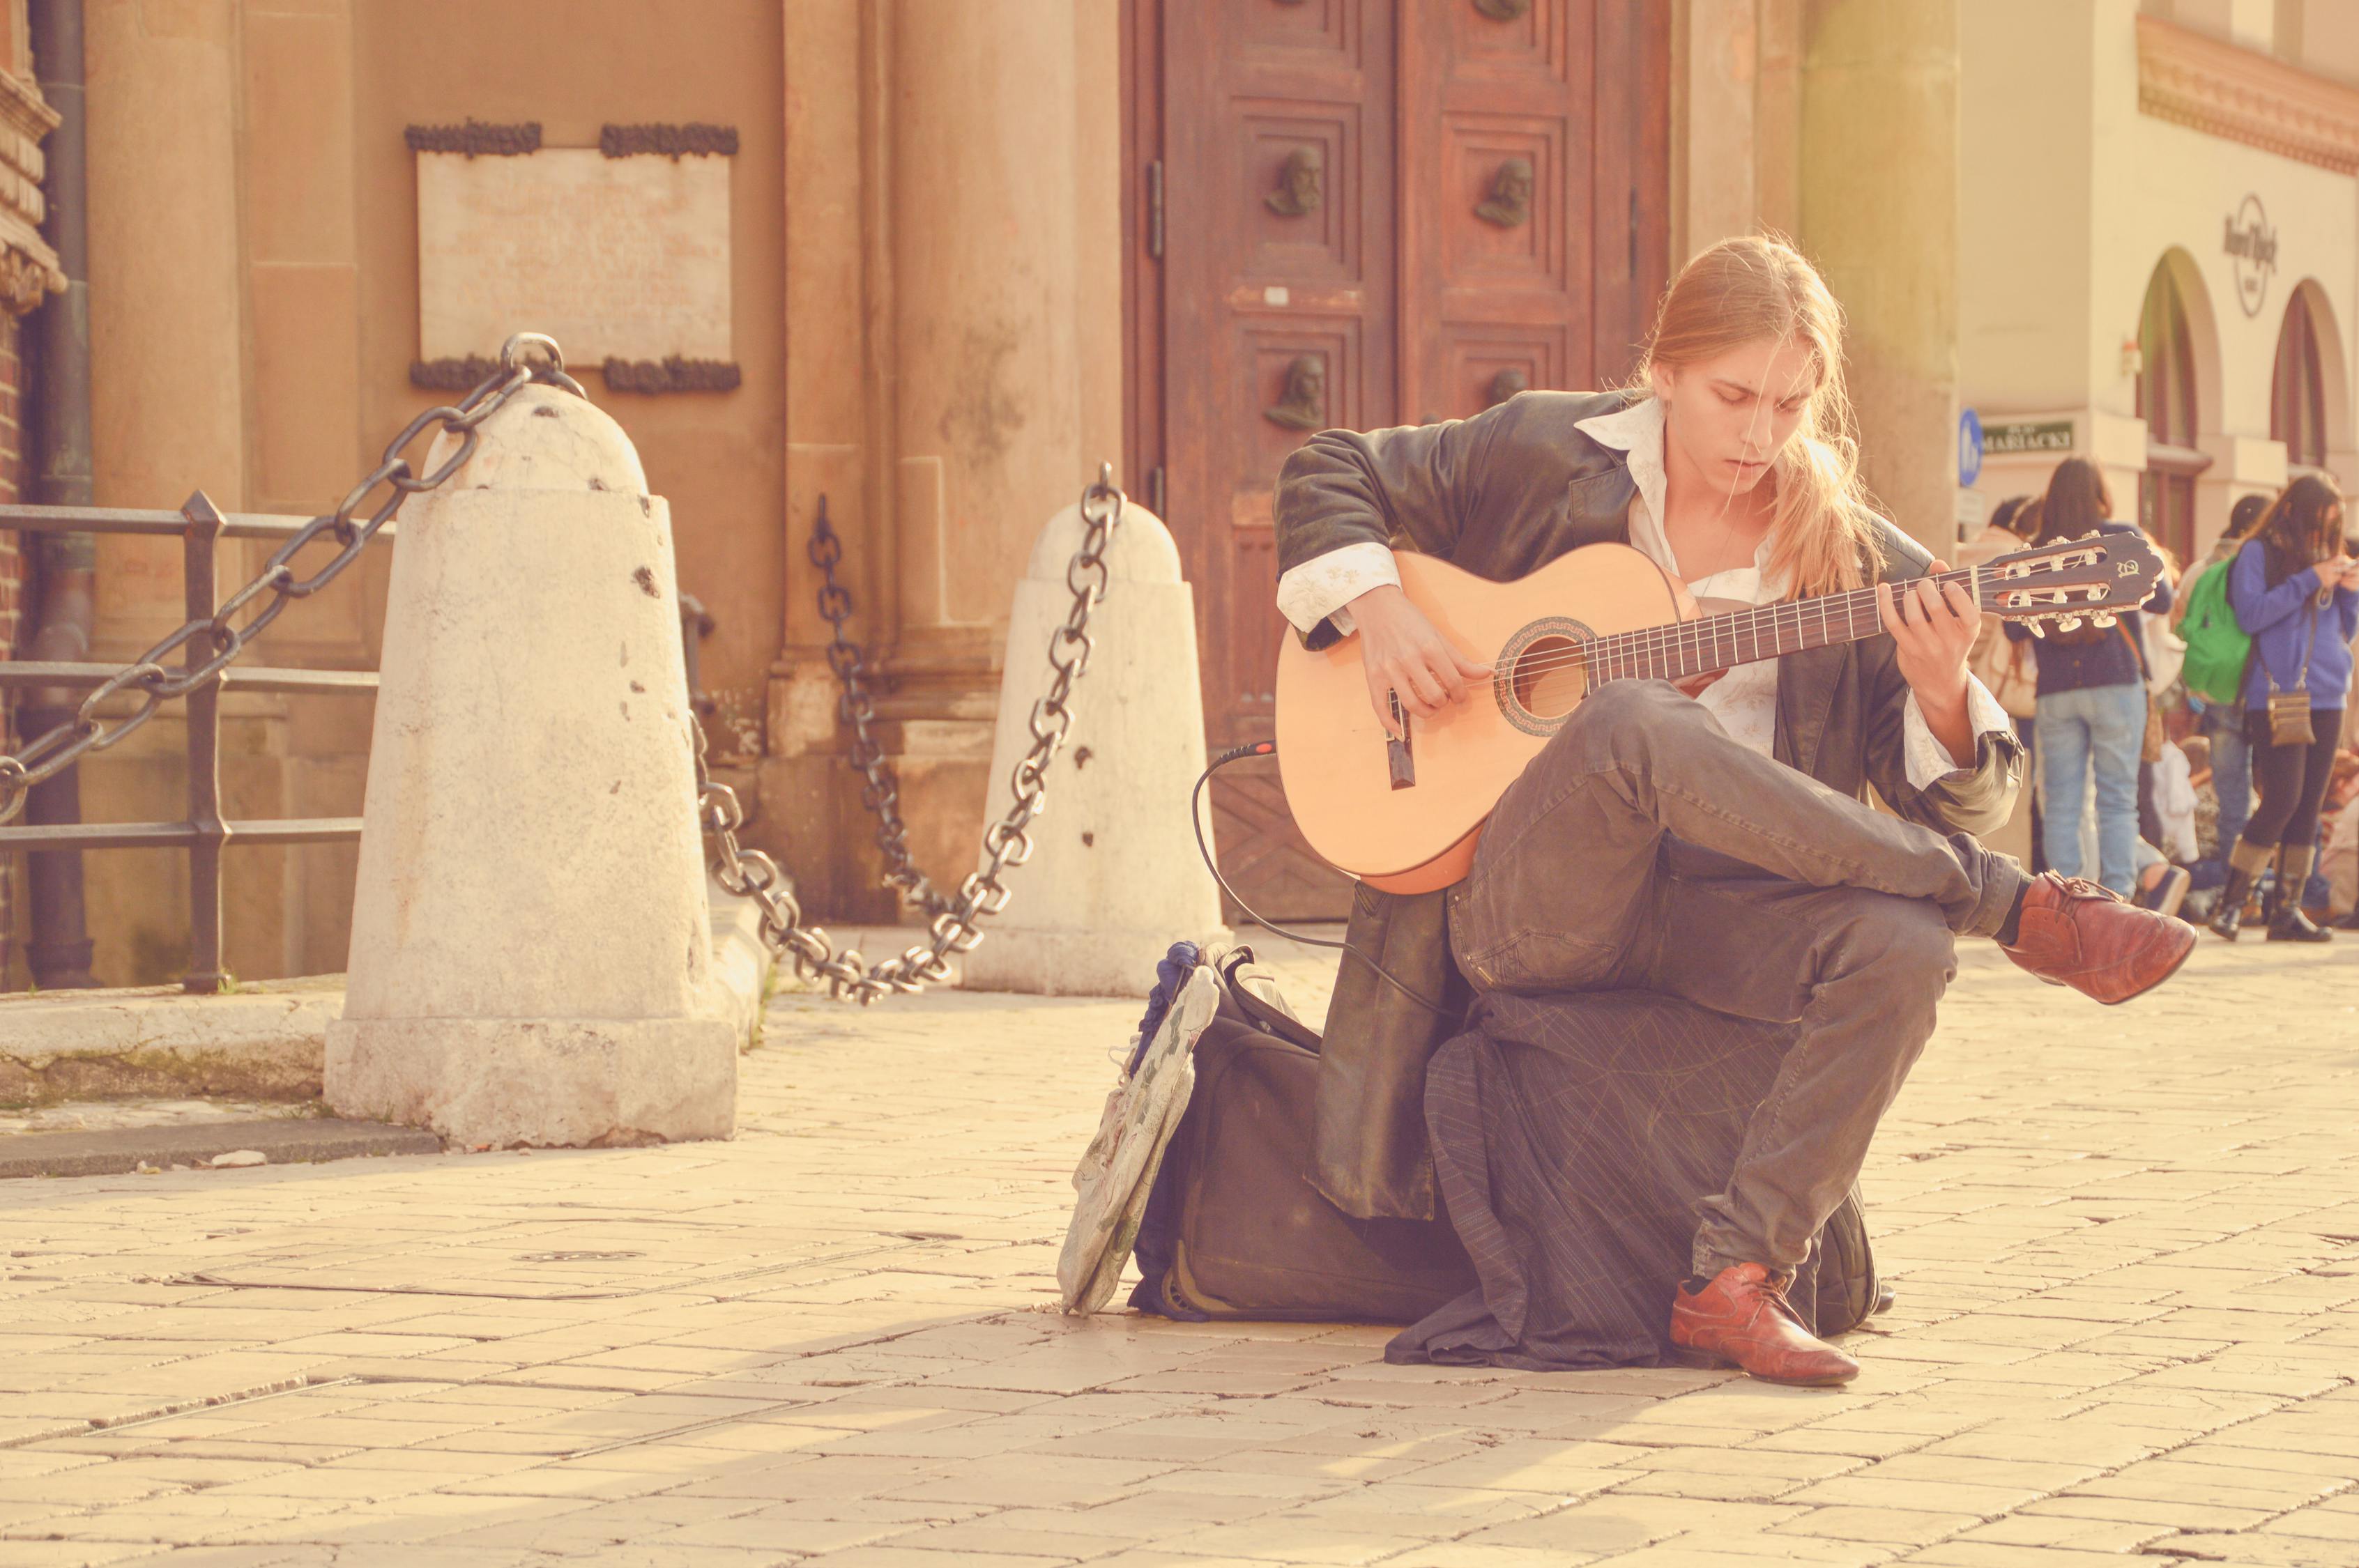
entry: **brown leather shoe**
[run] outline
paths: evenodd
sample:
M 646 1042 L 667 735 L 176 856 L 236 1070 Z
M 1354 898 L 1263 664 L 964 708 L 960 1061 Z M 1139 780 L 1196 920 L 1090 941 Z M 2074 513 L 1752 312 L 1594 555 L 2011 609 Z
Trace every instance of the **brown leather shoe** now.
M 2104 1004 L 2118 1004 L 2154 988 L 2176 971 L 2197 944 L 2195 928 L 2181 920 L 2128 903 L 2105 888 L 2082 879 L 2062 879 L 2051 871 L 2034 879 L 2025 893 L 2016 945 L 2003 949 L 2015 963 L 2048 983 L 2071 986 Z
M 1724 1269 L 1701 1289 L 1691 1293 L 1684 1284 L 1674 1294 L 1669 1337 L 1692 1364 L 1736 1367 L 1762 1381 L 1805 1387 L 1832 1387 L 1850 1381 L 1860 1371 L 1856 1361 L 1806 1332 L 1785 1295 L 1783 1282 L 1759 1263 L 1749 1262 Z

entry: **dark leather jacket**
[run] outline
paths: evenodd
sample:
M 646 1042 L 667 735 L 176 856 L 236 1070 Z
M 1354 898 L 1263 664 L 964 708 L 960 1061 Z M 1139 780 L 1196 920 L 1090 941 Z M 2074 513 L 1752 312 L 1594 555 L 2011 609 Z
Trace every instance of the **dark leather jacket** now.
M 1275 516 L 1280 571 L 1345 545 L 1372 541 L 1436 555 L 1491 580 L 1515 580 L 1570 549 L 1600 542 L 1627 542 L 1627 512 L 1636 489 L 1625 455 L 1581 433 L 1578 422 L 1624 406 L 1630 395 L 1527 392 L 1467 420 L 1366 433 L 1322 431 L 1288 458 L 1276 490 Z M 1329 1199 L 1356 1217 L 1432 1217 L 1436 1195 L 1422 1119 L 1423 1073 L 1430 1055 L 1458 1028 L 1470 993 L 1450 954 L 1443 894 L 1392 896 L 1361 886 L 1355 894 L 1349 940 L 1443 1008 L 1438 1014 L 1347 956 L 1342 967 L 1327 1025 L 1320 1075 L 1315 1180 Z M 1842 793 L 1864 798 L 1869 787 L 1899 816 L 1943 831 L 1990 832 L 2008 819 L 2023 769 L 2023 749 L 2012 735 L 1983 735 L 1973 767 L 1919 791 L 1908 780 L 1903 721 L 1907 688 L 1888 637 L 1791 654 L 1779 662 L 1774 756 Z M 1899 530 L 1881 519 L 1881 581 L 1921 576 L 1931 557 Z M 1306 640 L 1315 649 L 1337 635 L 1324 622 Z

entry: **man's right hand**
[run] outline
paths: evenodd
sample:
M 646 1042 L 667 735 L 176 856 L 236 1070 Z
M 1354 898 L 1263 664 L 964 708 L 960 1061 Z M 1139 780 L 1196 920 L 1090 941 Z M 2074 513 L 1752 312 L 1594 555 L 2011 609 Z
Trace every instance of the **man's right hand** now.
M 1346 605 L 1362 644 L 1362 655 L 1373 708 L 1388 736 L 1405 739 L 1393 716 L 1389 696 L 1397 692 L 1403 714 L 1430 719 L 1466 696 L 1470 683 L 1488 680 L 1492 667 L 1460 654 L 1396 584 L 1369 589 Z

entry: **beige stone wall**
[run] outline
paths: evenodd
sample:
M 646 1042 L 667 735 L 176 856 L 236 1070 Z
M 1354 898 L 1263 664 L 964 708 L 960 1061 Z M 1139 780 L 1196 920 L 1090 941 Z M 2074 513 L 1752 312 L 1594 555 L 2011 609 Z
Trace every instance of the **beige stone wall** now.
M 1793 236 L 1821 266 L 1848 314 L 1851 392 L 1860 409 L 1864 468 L 1871 486 L 1899 524 L 1930 546 L 1946 549 L 1954 536 L 1954 427 L 1957 386 L 1959 108 L 1958 11 L 1951 0 L 1896 6 L 1875 0 L 1687 0 L 1675 38 L 1674 248 L 1681 260 L 1723 237 L 1765 230 Z
M 1852 395 L 1859 410 L 1864 470 L 1870 487 L 1892 519 L 1927 546 L 1947 553 L 1955 538 L 1958 285 L 1959 28 L 1957 0 L 1915 0 L 1902 6 L 1874 0 L 1810 0 L 1804 65 L 1799 231 L 1847 312 Z
M 548 146 L 595 146 L 601 124 L 702 121 L 736 126 L 741 148 L 732 169 L 734 332 L 745 384 L 734 393 L 655 396 L 611 392 L 586 373 L 589 391 L 632 430 L 654 486 L 672 500 L 684 589 L 702 596 L 720 625 L 704 650 L 703 682 L 722 701 L 719 748 L 751 758 L 761 753 L 766 673 L 779 645 L 783 583 L 782 11 L 781 0 L 698 0 L 695 27 L 643 0 L 89 0 L 95 481 L 101 505 L 172 506 L 201 486 L 223 508 L 314 513 L 333 504 L 408 417 L 443 397 L 408 384 L 418 339 L 414 171 L 402 130 L 409 124 L 539 120 Z M 367 702 L 242 698 L 228 703 L 223 779 L 234 816 L 349 815 L 359 808 L 370 716 Z M 351 849 L 233 849 L 227 859 L 229 967 L 246 978 L 342 968 L 352 887 Z M 107 851 L 84 856 L 100 975 L 114 983 L 168 979 L 185 960 L 185 867 L 177 854 Z M 181 619 L 178 546 L 113 541 L 101 547 L 100 655 L 129 656 Z M 386 562 L 380 557 L 278 622 L 255 656 L 277 663 L 370 665 Z M 86 816 L 168 819 L 182 809 L 182 732 L 170 712 L 83 769 Z M 224 588 L 260 560 L 224 560 Z
M 821 492 L 847 549 L 842 577 L 859 606 L 853 630 L 884 671 L 879 734 L 896 762 L 918 863 L 939 881 L 954 884 L 976 856 L 1008 599 L 1038 528 L 1121 449 L 1119 56 L 1115 6 L 1103 3 L 978 7 L 954 0 L 808 0 L 788 6 L 788 649 L 771 689 L 772 752 L 761 779 L 762 835 L 782 851 L 812 907 L 873 920 L 895 917 L 891 898 L 877 890 L 870 828 L 842 777 L 834 700 L 802 546 Z

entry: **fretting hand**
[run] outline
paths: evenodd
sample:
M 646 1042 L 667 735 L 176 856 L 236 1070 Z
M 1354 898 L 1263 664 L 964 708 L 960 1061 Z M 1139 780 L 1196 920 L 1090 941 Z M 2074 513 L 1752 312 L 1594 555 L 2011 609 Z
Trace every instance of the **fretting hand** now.
M 1877 597 L 1880 620 L 1896 643 L 1896 665 L 1916 696 L 1930 729 L 1953 759 L 1973 756 L 1973 737 L 1967 708 L 1967 659 L 1981 626 L 1981 613 L 1970 591 L 1961 583 L 1938 584 L 1934 579 L 1949 568 L 1937 558 L 1925 578 L 1880 588 Z
M 1397 693 L 1402 714 L 1430 719 L 1465 697 L 1471 683 L 1487 681 L 1492 668 L 1458 653 L 1397 585 L 1383 585 L 1359 595 L 1347 605 L 1362 644 L 1362 657 L 1372 706 L 1387 735 L 1405 739 L 1392 715 L 1390 694 Z

